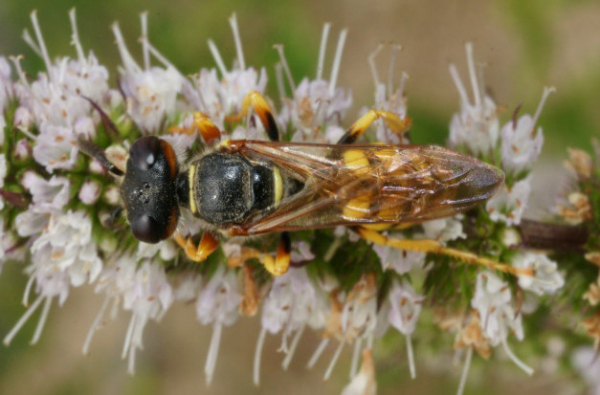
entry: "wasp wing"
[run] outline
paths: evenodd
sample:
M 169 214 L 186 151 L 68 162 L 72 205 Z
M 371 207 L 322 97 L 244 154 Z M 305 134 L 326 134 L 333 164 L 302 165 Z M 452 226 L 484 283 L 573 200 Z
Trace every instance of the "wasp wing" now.
M 250 235 L 278 231 L 333 227 L 338 225 L 353 226 L 365 224 L 417 222 L 450 216 L 471 209 L 492 196 L 503 181 L 503 172 L 473 158 L 444 148 L 433 146 L 355 145 L 329 145 L 242 140 L 229 142 L 230 149 L 240 152 L 252 160 L 270 162 L 305 185 L 302 191 L 284 200 L 270 211 L 252 216 L 243 226 Z

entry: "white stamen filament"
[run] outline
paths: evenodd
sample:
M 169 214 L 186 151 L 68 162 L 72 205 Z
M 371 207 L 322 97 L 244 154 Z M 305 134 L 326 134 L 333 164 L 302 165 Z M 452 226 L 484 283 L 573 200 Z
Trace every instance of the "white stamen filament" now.
M 323 339 L 322 339 L 317 348 L 311 357 L 308 363 L 307 364 L 307 369 L 311 369 L 318 361 L 321 355 L 327 346 L 329 342 L 329 338 L 325 338 Z
M 411 335 L 410 334 L 405 336 L 406 342 L 407 352 L 407 356 L 409 364 L 409 369 L 412 380 L 416 378 L 416 367 L 414 357 L 414 353 L 412 343 Z
M 18 56 L 10 56 L 9 58 L 13 63 L 15 66 L 20 81 L 24 86 L 29 88 L 29 84 L 27 80 L 26 76 L 20 64 L 20 62 L 23 57 L 24 56 L 20 55 Z
M 14 337 L 31 316 L 37 309 L 45 297 L 43 295 L 39 295 L 37 299 L 34 302 L 26 311 L 23 315 L 11 330 L 6 336 L 3 341 L 4 345 L 7 346 L 11 343 Z
M 334 59 L 333 66 L 330 79 L 329 92 L 329 96 L 332 97 L 334 96 L 337 79 L 344 47 L 347 34 L 347 29 L 343 29 L 340 33 Z
M 296 87 L 292 77 L 290 69 L 284 53 L 283 45 L 279 44 L 272 46 L 277 50 L 281 60 L 281 63 L 286 74 L 288 81 L 289 84 L 293 93 L 296 91 Z
M 129 350 L 128 362 L 128 366 L 127 370 L 128 374 L 132 375 L 132 377 L 135 373 L 135 358 L 136 354 L 135 345 L 132 344 Z
M 147 11 L 140 14 L 141 25 L 142 35 L 140 39 L 142 44 L 143 55 L 144 67 L 145 70 L 149 70 L 150 66 L 150 62 L 148 45 L 149 41 L 148 36 L 148 13 Z
M 554 87 L 544 87 L 542 97 L 538 106 L 535 114 L 533 118 L 533 126 L 531 127 L 535 128 L 536 123 L 540 116 L 544 106 L 547 99 L 551 93 L 556 92 L 556 88 Z
M 204 371 L 206 379 L 207 386 L 211 384 L 215 369 L 217 360 L 220 343 L 221 336 L 222 332 L 222 324 L 219 322 L 215 322 L 213 326 L 213 332 L 212 334 L 208 352 Z
M 372 75 L 376 90 L 378 86 L 379 86 L 380 82 L 379 76 L 377 70 L 375 62 L 375 59 L 382 49 L 383 48 L 383 44 L 379 44 L 375 50 L 369 54 L 368 59 L 368 61 Z
M 474 96 L 475 104 L 476 107 L 479 108 L 481 107 L 481 99 L 477 77 L 475 67 L 473 52 L 473 47 L 471 42 L 466 43 L 467 62 Z
M 472 360 L 473 348 L 469 347 L 467 351 L 465 362 L 461 376 L 459 386 L 457 391 L 457 395 L 463 395 L 466 384 L 468 374 L 470 370 L 471 360 Z
M 362 347 L 362 343 L 363 339 L 361 336 L 360 338 L 358 338 L 354 346 L 353 354 L 351 363 L 350 376 L 349 374 L 350 379 L 352 379 L 356 376 L 358 369 L 358 364 L 360 357 Z
M 276 83 L 277 85 L 278 91 L 280 98 L 280 100 L 284 100 L 282 99 L 285 98 L 285 89 L 283 80 L 283 76 L 282 67 L 281 63 L 277 63 L 275 66 Z
M 291 362 L 305 328 L 305 325 L 302 325 L 296 332 L 296 333 L 292 341 L 291 347 L 290 348 L 283 362 L 282 361 L 282 366 L 283 370 L 287 370 Z
M 22 302 L 22 303 L 26 308 L 29 304 L 29 296 L 33 283 L 35 279 L 35 276 L 31 276 L 28 280 L 25 290 Z
M 122 359 L 125 359 L 129 350 L 132 336 L 135 322 L 135 314 L 132 314 L 128 328 L 126 334 L 124 345 L 121 356 Z
M 41 51 L 37 45 L 34 41 L 29 32 L 27 29 L 24 29 L 22 36 L 23 39 L 39 57 L 43 57 Z
M 257 387 L 260 382 L 260 366 L 262 350 L 264 345 L 265 338 L 267 333 L 265 328 L 262 328 L 258 339 L 255 353 L 254 357 L 253 376 L 253 382 Z
M 141 72 L 142 70 L 132 57 L 128 50 L 117 22 L 114 22 L 112 26 L 113 33 L 115 37 L 118 50 L 122 59 L 125 69 L 131 72 Z
M 110 300 L 110 296 L 107 296 L 104 301 L 89 330 L 84 343 L 82 350 L 82 355 L 88 355 L 91 342 L 96 330 L 99 329 L 101 323 L 104 317 L 105 312 Z
M 461 98 L 461 101 L 466 105 L 470 105 L 470 101 L 469 100 L 468 95 L 456 68 L 455 64 L 450 64 L 449 69 L 452 78 L 458 91 Z
M 402 47 L 398 45 L 393 45 L 389 69 L 388 74 L 388 95 L 391 95 L 393 91 L 394 82 L 395 68 L 395 64 L 398 52 L 398 51 L 402 49 Z
M 399 98 L 402 98 L 403 94 L 404 96 L 404 91 L 406 83 L 407 79 L 408 81 L 409 75 L 405 72 L 403 70 L 402 74 L 399 89 Z
M 48 316 L 52 301 L 52 297 L 46 297 L 44 306 L 33 337 L 31 341 L 30 340 L 30 345 L 34 345 L 38 342 L 46 322 Z
M 237 22 L 237 18 L 235 13 L 233 13 L 229 20 L 234 37 L 236 50 L 237 54 L 237 58 L 240 70 L 245 70 L 246 68 L 245 61 L 243 53 L 242 45 Z
M 219 51 L 214 42 L 210 39 L 209 38 L 208 43 L 209 49 L 222 75 L 222 77 L 225 77 L 228 73 L 228 71 L 223 61 Z
M 342 341 L 340 341 L 339 345 L 326 371 L 323 379 L 324 381 L 328 380 L 337 362 L 345 344 L 345 339 L 342 339 Z
M 36 36 L 41 54 L 49 74 L 49 78 L 52 79 L 51 62 L 44 42 L 39 24 L 37 18 L 37 10 L 34 10 L 30 15 L 30 16 Z
M 325 262 L 329 262 L 335 254 L 338 249 L 341 245 L 343 241 L 341 237 L 336 237 L 330 245 L 324 257 Z
M 329 33 L 331 25 L 330 23 L 325 23 L 323 27 L 319 51 L 319 56 L 318 60 L 316 80 L 321 80 L 324 67 L 324 63 L 327 43 Z
M 507 354 L 510 359 L 520 368 L 527 374 L 530 376 L 534 374 L 534 369 L 529 366 L 519 359 L 513 352 L 508 345 L 505 337 L 502 341 L 503 348 Z
M 85 59 L 85 55 L 79 38 L 77 26 L 76 21 L 76 12 L 74 7 L 69 11 L 69 15 L 72 31 L 71 44 L 75 46 L 78 58 L 82 65 L 87 66 L 87 63 Z

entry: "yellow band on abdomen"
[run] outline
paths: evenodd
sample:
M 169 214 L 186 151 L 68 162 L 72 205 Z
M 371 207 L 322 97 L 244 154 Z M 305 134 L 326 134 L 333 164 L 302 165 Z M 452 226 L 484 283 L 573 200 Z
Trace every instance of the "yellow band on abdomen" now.
M 195 197 L 194 178 L 195 174 L 195 165 L 191 165 L 188 171 L 188 175 L 189 201 L 190 211 L 191 209 L 192 214 L 196 214 L 197 210 L 196 202 Z
M 280 171 L 279 170 L 276 166 L 273 166 L 274 189 L 275 193 L 274 200 L 275 206 L 278 205 L 282 198 L 283 192 L 283 182 Z

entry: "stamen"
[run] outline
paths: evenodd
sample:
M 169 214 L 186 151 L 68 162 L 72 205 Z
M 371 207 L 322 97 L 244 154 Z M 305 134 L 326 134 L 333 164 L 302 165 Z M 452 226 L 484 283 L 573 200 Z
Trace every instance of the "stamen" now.
M 352 379 L 356 376 L 358 369 L 358 365 L 360 354 L 362 347 L 362 337 L 358 338 L 356 342 L 354 347 L 351 365 L 350 374 L 350 379 Z
M 414 351 L 413 351 L 411 335 L 410 334 L 405 336 L 406 340 L 407 354 L 409 365 L 409 369 L 412 380 L 416 378 L 416 367 L 414 357 Z
M 52 301 L 52 297 L 46 297 L 45 303 L 33 337 L 31 341 L 30 340 L 30 345 L 34 345 L 38 342 L 46 322 L 48 316 Z
M 222 77 L 225 77 L 228 73 L 227 68 L 226 68 L 221 56 L 214 42 L 210 39 L 209 38 L 208 43 L 209 49 L 222 75 Z
M 130 347 L 129 351 L 128 362 L 128 366 L 127 370 L 128 374 L 132 375 L 132 377 L 135 373 L 135 363 L 136 349 L 133 343 Z
M 207 386 L 211 384 L 214 373 L 219 349 L 222 330 L 222 324 L 217 322 L 213 326 L 213 332 L 212 334 L 204 372 L 205 372 Z
M 254 358 L 253 375 L 253 383 L 258 387 L 260 380 L 260 366 L 262 350 L 264 345 L 265 338 L 267 333 L 265 328 L 262 328 L 258 339 Z
M 347 34 L 347 29 L 343 29 L 340 33 L 336 50 L 333 66 L 330 79 L 329 92 L 330 97 L 334 97 L 335 90 L 339 69 L 341 62 L 342 54 Z
M 292 90 L 292 92 L 296 92 L 296 87 L 292 77 L 291 72 L 284 53 L 283 46 L 282 44 L 277 44 L 273 46 L 273 47 L 277 50 L 281 60 L 281 63 L 286 74 L 288 81 L 289 84 Z
M 395 64 L 397 56 L 398 51 L 402 49 L 403 48 L 399 45 L 393 45 L 389 69 L 388 74 L 388 94 L 391 95 L 393 91 L 393 83 L 395 71 Z
M 383 44 L 379 44 L 375 50 L 368 56 L 368 62 L 371 70 L 372 76 L 375 86 L 376 90 L 379 85 L 380 81 L 375 62 L 375 59 L 382 49 L 383 48 Z
M 115 36 L 117 47 L 123 62 L 123 64 L 128 71 L 133 72 L 141 72 L 142 70 L 132 57 L 126 45 L 121 32 L 119 26 L 117 22 L 112 24 L 112 29 Z
M 84 52 L 81 43 L 79 39 L 77 26 L 76 21 L 76 12 L 74 7 L 69 11 L 69 15 L 72 31 L 72 40 L 71 44 L 75 46 L 79 60 L 83 65 L 87 65 Z
M 144 69 L 149 71 L 150 66 L 150 62 L 148 46 L 149 41 L 148 38 L 148 30 L 147 26 L 148 20 L 148 12 L 146 11 L 140 14 L 141 24 L 142 35 L 140 39 L 142 44 L 143 51 Z
M 301 337 L 305 328 L 305 325 L 302 325 L 297 331 L 292 341 L 292 343 L 288 353 L 287 354 L 282 364 L 282 366 L 283 370 L 287 370 L 290 364 Z
M 322 80 L 322 74 L 324 66 L 325 55 L 328 37 L 329 32 L 331 25 L 330 23 L 325 23 L 323 28 L 320 45 L 318 62 L 316 80 Z
M 307 369 L 312 369 L 312 368 L 318 361 L 318 360 L 328 344 L 330 339 L 329 338 L 325 338 L 323 339 L 322 339 L 314 353 L 311 357 L 307 365 Z
M 90 345 L 95 331 L 99 328 L 102 321 L 104 317 L 105 312 L 111 298 L 107 295 L 99 311 L 94 320 L 86 337 L 82 350 L 82 355 L 88 355 Z
M 511 360 L 520 368 L 527 374 L 530 376 L 534 374 L 534 369 L 527 365 L 516 356 L 508 346 L 506 338 L 505 337 L 502 341 L 503 348 Z
M 399 88 L 399 98 L 402 98 L 403 94 L 404 96 L 404 91 L 406 82 L 409 78 L 409 75 L 405 72 L 403 71 L 402 73 L 401 80 Z
M 18 75 L 21 82 L 24 86 L 29 87 L 29 83 L 28 82 L 25 74 L 20 64 L 20 62 L 23 57 L 24 56 L 21 55 L 17 56 L 10 56 L 9 58 L 13 63 L 15 66 Z
M 11 342 L 14 337 L 31 316 L 37 309 L 41 303 L 44 298 L 44 295 L 39 295 L 32 305 L 26 311 L 13 328 L 6 336 L 3 341 L 4 345 L 6 346 L 10 345 Z
M 29 303 L 29 296 L 31 289 L 32 286 L 35 279 L 35 276 L 31 276 L 28 280 L 25 290 L 23 298 L 22 303 L 25 307 L 28 307 Z
M 34 10 L 30 15 L 30 16 L 36 36 L 41 54 L 47 69 L 50 78 L 52 78 L 51 65 L 50 59 L 44 42 L 39 24 L 37 18 L 37 10 Z
M 276 80 L 278 90 L 280 98 L 280 100 L 284 100 L 282 99 L 285 98 L 285 89 L 283 80 L 283 76 L 282 67 L 281 63 L 277 63 L 275 66 L 275 70 Z
M 342 237 L 336 237 L 330 245 L 324 257 L 325 262 L 329 262 L 333 257 L 343 242 Z
M 460 381 L 459 386 L 457 391 L 457 395 L 463 395 L 466 384 L 467 377 L 470 370 L 471 360 L 472 360 L 473 348 L 469 347 L 467 351 L 466 359 L 465 360 L 465 364 L 462 372 Z
M 462 102 L 467 105 L 471 105 L 469 100 L 468 95 L 456 68 L 455 64 L 450 64 L 449 69 L 452 78 L 459 93 Z
M 40 49 L 34 41 L 29 32 L 27 29 L 24 29 L 22 37 L 23 39 L 32 49 L 39 57 L 43 57 Z
M 233 33 L 234 37 L 237 55 L 237 59 L 239 64 L 239 68 L 242 70 L 246 69 L 244 57 L 242 47 L 237 20 L 236 14 L 234 12 L 229 20 Z
M 326 371 L 324 377 L 324 381 L 328 380 L 342 351 L 345 343 L 345 339 L 342 339 Z
M 475 102 L 475 106 L 479 108 L 481 107 L 481 98 L 477 78 L 474 61 L 473 52 L 473 48 L 472 43 L 468 42 L 465 46 L 466 46 L 467 59 L 469 74 L 471 81 Z
M 537 122 L 547 99 L 551 93 L 556 92 L 556 88 L 554 87 L 544 87 L 543 94 L 533 119 L 533 125 L 534 129 Z
M 132 315 L 126 334 L 124 345 L 122 352 L 121 358 L 124 359 L 126 358 L 128 351 L 130 347 L 135 321 L 135 314 L 132 314 Z

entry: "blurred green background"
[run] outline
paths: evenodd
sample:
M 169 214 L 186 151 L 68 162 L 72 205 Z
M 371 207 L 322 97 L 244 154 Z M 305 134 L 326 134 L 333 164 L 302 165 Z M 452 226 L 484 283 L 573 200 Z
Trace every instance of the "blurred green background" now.
M 50 56 L 76 55 L 70 44 L 69 9 L 76 6 L 80 36 L 85 50 L 92 49 L 113 74 L 120 61 L 109 24 L 118 19 L 131 52 L 139 56 L 139 12 L 149 11 L 149 40 L 186 75 L 214 65 L 205 40 L 213 38 L 228 65 L 236 54 L 227 18 L 237 11 L 247 64 L 268 67 L 270 92 L 275 92 L 273 66 L 278 59 L 272 44 L 285 43 L 287 58 L 297 83 L 304 75 L 314 77 L 323 22 L 332 22 L 327 64 L 331 63 L 339 29 L 349 28 L 338 85 L 352 88 L 355 104 L 346 121 L 349 125 L 360 106 L 369 106 L 373 100 L 373 85 L 367 61 L 368 54 L 380 43 L 394 42 L 404 47 L 397 60 L 397 68 L 408 73 L 409 114 L 414 118 L 412 137 L 416 143 L 445 143 L 450 115 L 458 109 L 458 96 L 448 72 L 448 64 L 455 61 L 464 80 L 466 73 L 464 42 L 473 41 L 476 60 L 487 62 L 486 81 L 498 103 L 505 109 L 502 120 L 507 120 L 515 106 L 523 104 L 522 111 L 534 113 L 544 85 L 557 87 L 540 118 L 546 137 L 543 161 L 550 166 L 560 166 L 566 146 L 590 147 L 590 136 L 600 136 L 600 1 L 547 0 L 447 1 L 422 0 L 348 1 L 204 1 L 182 0 L 160 1 L 58 1 L 3 0 L 0 4 L 0 53 L 7 55 L 25 54 L 24 66 L 31 74 L 44 66 L 21 39 L 23 28 L 31 29 L 29 13 L 36 8 Z M 252 356 L 258 332 L 258 319 L 242 319 L 232 328 L 225 329 L 213 386 L 205 388 L 202 372 L 211 330 L 197 324 L 192 306 L 175 306 L 160 325 L 148 324 L 145 334 L 145 350 L 138 353 L 136 377 L 126 375 L 126 363 L 119 358 L 129 316 L 122 314 L 96 334 L 89 358 L 80 354 L 81 346 L 102 300 L 89 289 L 74 290 L 63 308 L 53 308 L 40 344 L 32 348 L 27 345 L 36 323 L 30 322 L 10 347 L 0 351 L 0 393 L 25 394 L 115 394 L 208 393 L 212 394 L 251 393 L 338 393 L 347 381 L 350 353 L 348 348 L 329 383 L 321 380 L 331 349 L 312 373 L 303 368 L 318 341 L 314 334 L 306 335 L 288 373 L 280 370 L 279 337 L 269 337 L 263 357 L 262 384 L 258 390 L 251 385 Z M 451 335 L 444 335 L 449 341 L 439 355 L 420 355 L 417 343 L 418 380 L 410 381 L 403 346 L 387 348 L 399 339 L 383 342 L 375 352 L 381 393 L 454 393 L 462 366 L 451 365 Z M 496 358 L 491 363 L 473 368 L 466 393 L 564 393 L 563 378 L 539 373 L 531 380 L 509 363 Z M 20 302 L 25 283 L 21 265 L 6 265 L 0 279 L 0 333 L 7 333 L 24 311 Z M 387 76 L 389 54 L 384 51 L 378 61 L 380 76 Z

